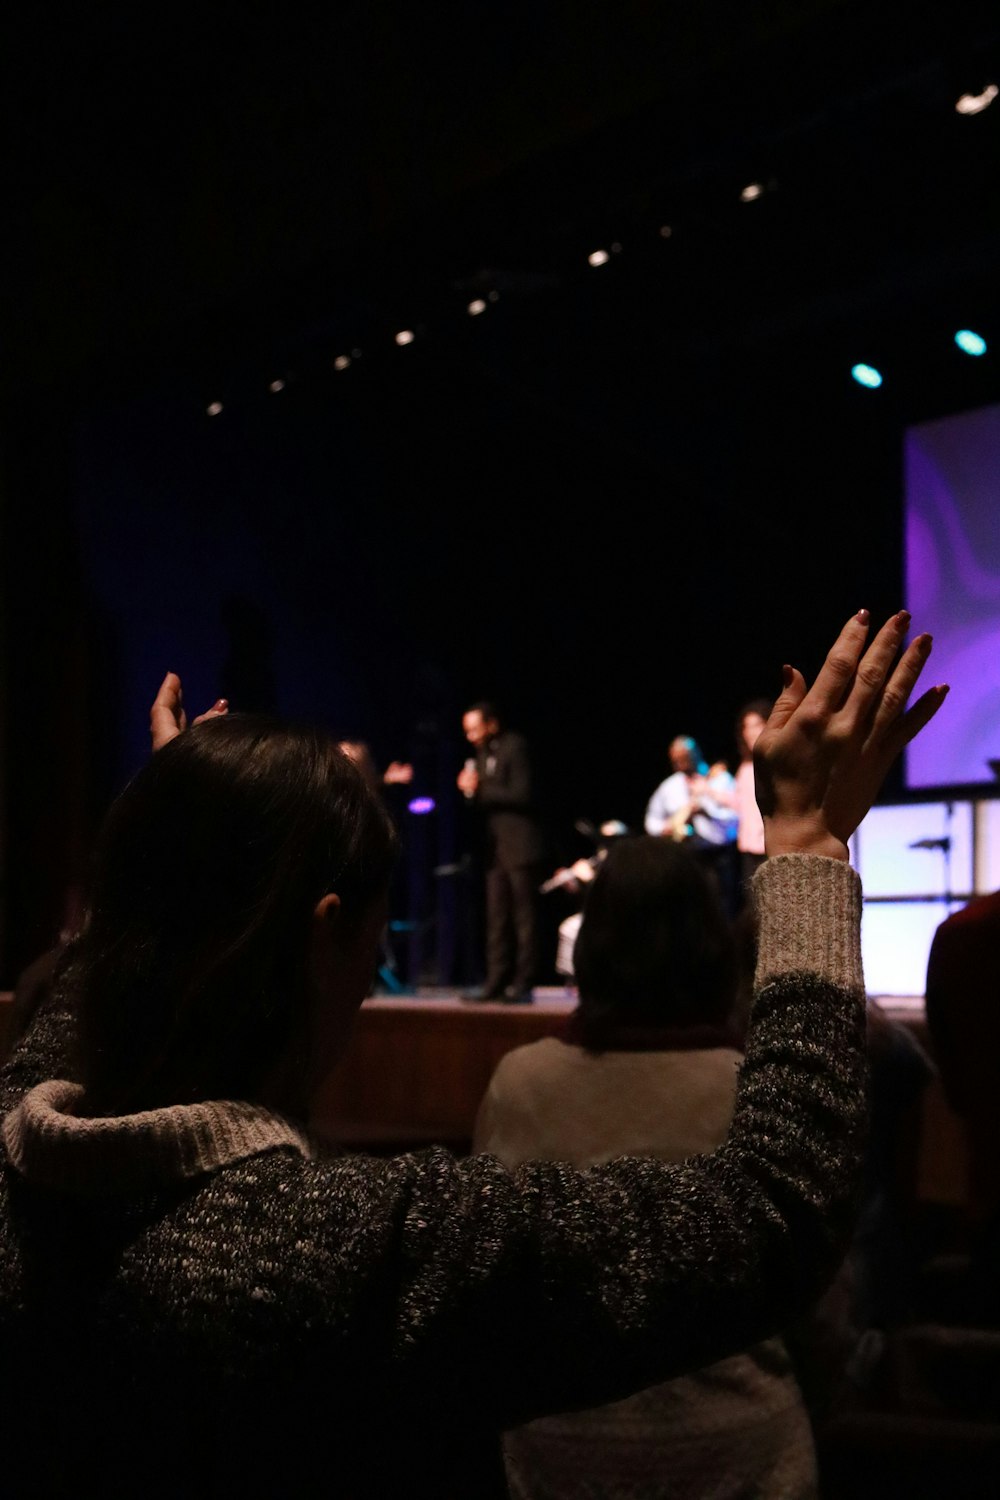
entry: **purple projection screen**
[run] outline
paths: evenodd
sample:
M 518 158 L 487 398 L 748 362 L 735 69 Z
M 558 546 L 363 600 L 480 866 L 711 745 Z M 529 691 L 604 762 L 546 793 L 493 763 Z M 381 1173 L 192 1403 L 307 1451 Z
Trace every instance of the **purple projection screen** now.
M 1000 758 L 1000 404 L 909 428 L 905 437 L 905 543 L 906 601 L 917 628 L 933 631 L 934 649 L 928 671 L 929 682 L 949 682 L 952 690 L 939 723 L 907 749 L 905 777 L 910 788 L 994 781 L 989 761 Z

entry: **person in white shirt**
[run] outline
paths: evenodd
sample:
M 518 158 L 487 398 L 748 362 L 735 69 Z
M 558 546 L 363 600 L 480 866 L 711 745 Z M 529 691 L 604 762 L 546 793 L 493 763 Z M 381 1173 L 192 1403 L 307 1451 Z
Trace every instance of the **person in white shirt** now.
M 655 790 L 647 806 L 644 822 L 647 833 L 669 838 L 686 845 L 716 884 L 728 914 L 734 918 L 738 905 L 738 888 L 734 848 L 738 818 L 735 803 L 735 782 L 723 763 L 709 766 L 698 744 L 690 735 L 674 737 L 668 749 L 672 773 Z

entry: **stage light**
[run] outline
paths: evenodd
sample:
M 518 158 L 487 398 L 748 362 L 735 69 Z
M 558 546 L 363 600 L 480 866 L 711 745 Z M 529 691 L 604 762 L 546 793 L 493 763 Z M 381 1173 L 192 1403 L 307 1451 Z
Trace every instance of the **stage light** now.
M 987 353 L 987 342 L 982 336 L 970 329 L 961 329 L 954 334 L 954 342 L 965 354 L 977 357 Z
M 764 189 L 763 183 L 753 182 L 744 187 L 740 193 L 740 199 L 744 202 L 749 202 L 757 200 L 763 195 Z
M 860 363 L 853 366 L 851 372 L 852 376 L 857 383 L 869 389 L 876 389 L 882 385 L 883 378 L 879 371 L 870 365 Z
M 972 115 L 980 113 L 988 107 L 998 95 L 998 87 L 994 84 L 988 84 L 980 93 L 975 95 L 967 93 L 962 95 L 955 104 L 955 111 L 963 115 Z
M 485 300 L 481 298 L 476 298 L 467 305 L 467 311 L 469 315 L 474 316 L 482 314 L 487 309 L 487 304 Z
M 218 401 L 213 401 L 207 406 L 206 411 L 208 415 L 213 417 L 222 413 L 223 409 L 222 403 Z
M 592 267 L 599 267 L 605 265 L 609 259 L 609 255 L 607 251 L 603 249 L 599 249 L 591 252 L 588 256 L 588 264 Z
M 413 343 L 415 338 L 415 334 L 413 330 L 405 329 L 395 333 L 395 343 L 399 346 L 405 346 Z
M 345 354 L 341 354 L 334 359 L 333 363 L 335 371 L 343 371 L 350 367 L 352 361 L 350 356 Z
M 667 239 L 671 237 L 673 233 L 672 226 L 665 224 L 660 226 L 659 233 L 660 237 Z
M 433 812 L 436 807 L 435 801 L 432 797 L 426 796 L 412 798 L 408 804 L 408 811 L 414 815 L 426 815 Z
M 286 384 L 285 380 L 279 378 L 270 382 L 269 387 L 269 391 L 272 393 L 277 393 L 284 389 Z

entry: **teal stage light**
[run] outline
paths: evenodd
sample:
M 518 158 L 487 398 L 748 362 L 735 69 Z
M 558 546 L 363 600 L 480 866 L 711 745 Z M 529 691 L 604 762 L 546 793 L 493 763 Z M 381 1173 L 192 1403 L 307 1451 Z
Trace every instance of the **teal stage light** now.
M 961 329 L 954 334 L 954 341 L 959 348 L 968 355 L 977 357 L 983 355 L 987 350 L 987 342 L 982 336 L 970 329 Z
M 883 378 L 880 372 L 870 365 L 859 363 L 852 367 L 851 373 L 854 380 L 866 388 L 875 389 L 881 386 L 883 382 Z

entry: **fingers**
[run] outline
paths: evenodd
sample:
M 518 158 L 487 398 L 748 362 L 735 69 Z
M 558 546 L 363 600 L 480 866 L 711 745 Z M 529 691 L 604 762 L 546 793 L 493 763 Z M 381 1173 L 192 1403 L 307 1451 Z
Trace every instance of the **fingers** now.
M 155 752 L 182 731 L 187 726 L 183 708 L 181 680 L 176 673 L 168 672 L 161 683 L 150 710 L 150 729 L 152 748 Z
M 166 706 L 172 710 L 182 702 L 182 686 L 179 676 L 173 672 L 167 672 L 157 692 L 152 705 L 153 709 Z
M 898 672 L 893 674 L 888 685 L 883 687 L 910 624 L 910 614 L 903 609 L 886 621 L 859 663 L 840 717 L 842 726 L 851 731 L 867 720 L 873 706 L 877 703 L 880 713 L 888 698 L 894 704 L 893 715 L 902 709 L 916 678 L 909 682 L 902 699 L 897 698 L 898 693 L 903 684 L 902 678 L 897 682 Z
M 193 721 L 193 725 L 198 725 L 214 718 L 224 716 L 228 713 L 229 707 L 228 701 L 220 697 L 210 709 L 198 716 Z
M 870 613 L 863 609 L 848 620 L 830 651 L 807 696 L 810 707 L 815 709 L 823 716 L 838 710 L 852 682 L 868 635 Z
M 776 730 L 782 728 L 802 701 L 806 694 L 806 685 L 803 676 L 797 669 L 787 665 L 783 668 L 784 676 L 784 687 L 772 710 L 767 722 L 766 730 Z
M 904 713 L 908 701 L 932 649 L 932 637 L 927 633 L 917 636 L 907 648 L 881 693 L 871 732 L 872 739 L 886 736 Z
M 907 711 L 897 722 L 892 738 L 893 754 L 898 753 L 925 727 L 936 714 L 942 705 L 949 691 L 947 683 L 928 689 Z

